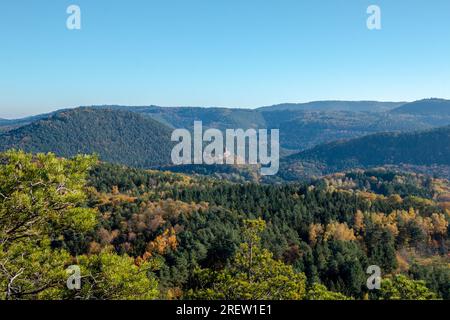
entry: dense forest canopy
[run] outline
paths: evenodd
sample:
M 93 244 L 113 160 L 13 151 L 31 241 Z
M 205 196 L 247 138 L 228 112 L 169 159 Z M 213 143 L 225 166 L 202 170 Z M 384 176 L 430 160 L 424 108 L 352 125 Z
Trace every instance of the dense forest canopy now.
M 267 185 L 256 183 L 234 183 L 218 179 L 159 171 L 147 171 L 99 162 L 92 157 L 79 157 L 67 160 L 44 154 L 34 155 L 11 151 L 1 155 L 0 214 L 0 277 L 1 297 L 5 299 L 69 298 L 86 299 L 336 299 L 450 299 L 449 237 L 450 189 L 448 181 L 415 174 L 404 174 L 383 169 L 336 174 L 306 183 Z M 66 286 L 66 267 L 77 264 L 84 275 L 81 290 L 68 290 Z M 368 290 L 366 270 L 371 264 L 381 267 L 383 280 L 380 290 Z

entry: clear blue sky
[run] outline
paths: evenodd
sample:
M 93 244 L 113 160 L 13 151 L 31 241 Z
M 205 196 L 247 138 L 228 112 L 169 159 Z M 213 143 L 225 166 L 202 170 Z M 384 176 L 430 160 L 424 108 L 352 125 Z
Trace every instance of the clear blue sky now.
M 450 98 L 450 0 L 206 0 L 71 0 L 0 0 L 0 117 L 9 118 L 40 113 L 65 107 L 94 104 L 223 106 L 238 107 L 253 107 L 285 102 L 304 102 L 314 100 L 339 99 L 413 100 L 429 97 Z M 382 8 L 382 31 L 371 31 L 366 28 L 366 9 L 372 3 Z M 81 7 L 82 29 L 77 31 L 66 30 L 66 9 L 72 3 Z

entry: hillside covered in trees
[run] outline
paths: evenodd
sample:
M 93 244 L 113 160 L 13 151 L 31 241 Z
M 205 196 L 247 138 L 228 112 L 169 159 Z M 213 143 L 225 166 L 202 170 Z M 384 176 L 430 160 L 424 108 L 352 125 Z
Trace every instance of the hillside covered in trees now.
M 331 176 L 309 184 L 270 186 L 254 184 L 235 184 L 207 179 L 198 181 L 178 175 L 179 182 L 167 184 L 163 188 L 154 184 L 139 184 L 151 178 L 143 173 L 137 183 L 131 183 L 124 167 L 122 175 L 117 168 L 113 170 L 103 166 L 97 169 L 93 186 L 97 186 L 102 177 L 107 177 L 119 198 L 128 195 L 136 205 L 126 204 L 130 211 L 117 222 L 103 224 L 103 228 L 109 232 L 116 230 L 113 242 L 117 251 L 139 256 L 145 251 L 153 255 L 156 250 L 163 256 L 165 264 L 160 273 L 161 289 L 173 295 L 173 291 L 194 294 L 200 288 L 224 284 L 205 283 L 205 271 L 210 282 L 217 276 L 221 278 L 220 272 L 235 272 L 228 269 L 236 254 L 242 254 L 240 243 L 247 241 L 241 229 L 246 220 L 263 219 L 266 225 L 261 232 L 261 250 L 269 250 L 271 257 L 292 267 L 294 271 L 304 274 L 307 288 L 320 284 L 331 290 L 358 299 L 371 294 L 365 288 L 366 268 L 372 264 L 379 265 L 385 275 L 404 274 L 415 280 L 424 279 L 419 273 L 426 274 L 429 262 L 439 273 L 429 286 L 432 291 L 447 296 L 448 288 L 448 204 L 449 188 L 447 180 L 435 180 L 423 176 L 394 173 L 385 170 L 349 173 L 344 176 Z M 100 211 L 106 210 L 109 216 L 117 218 L 118 211 L 102 202 Z M 144 231 L 147 220 L 155 231 L 152 235 L 140 232 L 134 227 L 138 223 Z M 151 204 L 149 210 L 144 203 L 148 197 L 159 204 Z M 170 247 L 170 237 L 178 239 L 176 249 Z M 132 239 L 123 236 L 122 232 L 132 232 Z M 115 184 L 107 172 L 116 173 Z M 150 240 L 159 236 L 158 244 Z M 100 190 L 107 191 L 106 185 L 102 185 Z M 162 216 L 155 215 L 150 212 L 161 212 Z M 156 249 L 161 244 L 165 249 Z M 109 193 L 113 203 L 114 195 Z
M 391 165 L 400 165 L 404 164 L 422 166 L 443 166 L 448 167 L 450 163 L 450 126 L 431 130 L 406 133 L 383 133 L 370 135 L 355 139 L 338 141 L 322 145 L 288 157 L 285 160 L 283 172 L 287 175 L 291 173 L 294 178 L 296 172 L 301 175 L 310 172 L 317 175 L 324 173 L 336 172 L 354 168 L 366 168 L 374 166 Z
M 442 99 L 425 99 L 423 100 L 417 101 L 402 105 L 392 110 L 392 113 L 402 114 L 425 115 L 450 116 L 450 101 Z
M 275 185 L 230 182 L 204 177 L 194 177 L 162 171 L 147 171 L 99 162 L 90 157 L 78 157 L 71 160 L 59 159 L 52 155 L 33 155 L 17 152 L 1 154 L 0 211 L 0 298 L 23 299 L 286 299 L 449 299 L 450 268 L 449 253 L 450 186 L 448 181 L 415 174 L 404 174 L 383 169 L 335 174 L 308 183 Z M 78 265 L 83 276 L 81 290 L 67 290 L 65 269 L 70 265 Z M 375 264 L 383 270 L 381 290 L 369 290 L 366 285 L 367 267 Z
M 166 164 L 170 161 L 170 154 L 172 147 L 170 140 L 171 130 L 166 126 L 154 120 L 135 113 L 123 111 L 98 110 L 90 108 L 79 108 L 55 113 L 26 125 L 12 130 L 0 135 L 0 150 L 5 150 L 13 148 L 20 149 L 31 152 L 53 152 L 60 156 L 69 157 L 79 154 L 98 154 L 105 161 L 126 164 L 132 166 L 147 168 L 155 165 Z

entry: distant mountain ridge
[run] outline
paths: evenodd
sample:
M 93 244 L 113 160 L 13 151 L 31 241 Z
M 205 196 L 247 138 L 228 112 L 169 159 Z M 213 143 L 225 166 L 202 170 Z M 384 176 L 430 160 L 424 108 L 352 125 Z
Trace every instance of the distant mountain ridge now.
M 354 138 L 377 132 L 392 131 L 403 131 L 432 128 L 433 124 L 427 123 L 410 115 L 397 115 L 384 112 L 366 112 L 319 110 L 289 110 L 273 111 L 262 109 L 237 109 L 210 107 L 206 108 L 198 107 L 172 107 L 144 106 L 136 107 L 114 106 L 94 106 L 95 109 L 106 109 L 128 111 L 147 116 L 172 128 L 184 128 L 192 130 L 194 121 L 202 121 L 204 128 L 215 128 L 221 130 L 242 128 L 243 129 L 280 129 L 280 144 L 285 153 L 301 151 L 315 146 L 319 144 L 341 139 Z
M 221 130 L 232 128 L 250 129 L 248 128 L 280 129 L 280 142 L 282 149 L 288 153 L 305 150 L 320 144 L 340 139 L 346 139 L 355 138 L 374 133 L 390 131 L 401 132 L 417 130 L 423 130 L 450 124 L 450 117 L 420 116 L 389 112 L 397 107 L 406 104 L 402 102 L 352 101 L 319 101 L 302 104 L 289 104 L 287 110 L 281 105 L 266 108 L 250 109 L 207 107 L 171 107 L 145 106 L 135 107 L 113 106 L 94 106 L 94 108 L 111 108 L 115 110 L 125 110 L 139 113 L 150 117 L 172 128 L 183 128 L 192 129 L 194 121 L 202 121 L 205 128 L 217 128 Z
M 285 110 L 297 111 L 301 110 L 320 111 L 361 111 L 378 112 L 391 110 L 405 104 L 407 102 L 390 102 L 368 101 L 347 101 L 331 100 L 329 101 L 316 101 L 305 103 L 289 103 L 279 104 L 260 108 L 257 110 L 272 111 L 280 111 Z
M 391 111 L 393 113 L 401 114 L 424 115 L 431 115 L 450 116 L 450 100 L 441 99 L 437 99 L 433 98 L 434 99 L 426 99 L 413 102 L 403 105 Z
M 383 164 L 396 164 L 414 159 L 413 163 L 429 165 L 433 159 L 438 159 L 437 163 L 444 163 L 443 158 L 435 158 L 442 152 L 447 152 L 445 147 L 441 147 L 433 140 L 410 142 L 417 132 L 450 125 L 450 116 L 435 114 L 412 114 L 404 111 L 426 109 L 428 105 L 440 105 L 448 100 L 429 99 L 406 104 L 387 111 L 349 111 L 332 109 L 344 109 L 353 104 L 354 109 L 367 107 L 374 104 L 380 104 L 379 108 L 391 108 L 400 103 L 382 102 L 361 102 L 326 101 L 309 103 L 307 107 L 294 104 L 292 109 L 277 110 L 277 108 L 241 109 L 218 108 L 141 106 L 137 107 L 110 105 L 66 109 L 46 114 L 15 120 L 0 120 L 0 150 L 11 148 L 21 148 L 27 151 L 38 152 L 54 152 L 62 156 L 70 156 L 80 153 L 98 153 L 102 160 L 142 168 L 171 165 L 170 156 L 172 145 L 170 138 L 172 130 L 176 128 L 185 128 L 191 130 L 195 120 L 202 121 L 204 128 L 217 128 L 221 130 L 243 128 L 280 129 L 281 157 L 293 155 L 282 161 L 285 169 L 297 172 L 299 168 L 307 173 L 319 174 L 337 169 Z M 402 137 L 406 132 L 411 132 L 407 139 L 398 144 L 394 137 Z M 188 170 L 210 172 L 211 168 L 199 168 L 195 167 Z M 413 149 L 416 153 L 414 158 L 405 158 Z M 229 175 L 236 174 L 234 169 L 224 172 Z M 417 155 L 426 152 L 420 162 Z M 447 141 L 447 137 L 435 136 L 443 141 Z M 415 149 L 414 143 L 421 146 Z M 214 171 L 223 171 L 220 167 Z M 404 149 L 404 145 L 412 147 Z

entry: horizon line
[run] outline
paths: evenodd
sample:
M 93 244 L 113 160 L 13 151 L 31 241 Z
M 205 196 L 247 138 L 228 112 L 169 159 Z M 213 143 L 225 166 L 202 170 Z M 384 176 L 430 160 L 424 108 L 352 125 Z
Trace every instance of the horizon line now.
M 333 99 L 319 100 L 314 100 L 303 102 L 282 102 L 269 105 L 249 107 L 235 106 L 225 106 L 205 105 L 201 106 L 177 105 L 172 105 L 172 106 L 152 104 L 144 105 L 111 104 L 78 105 L 66 107 L 57 107 L 50 111 L 25 115 L 21 117 L 0 117 L 1 120 L 6 120 L 10 121 L 26 119 L 43 115 L 48 115 L 56 112 L 80 108 L 88 108 L 111 107 L 142 108 L 156 107 L 157 108 L 190 108 L 213 109 L 224 109 L 247 110 L 255 110 L 267 108 L 284 105 L 303 105 L 324 102 L 348 102 L 352 103 L 363 102 L 390 103 L 401 103 L 405 104 L 425 100 L 450 100 L 450 99 L 431 97 L 411 101 L 379 100 L 368 99 L 358 100 Z

